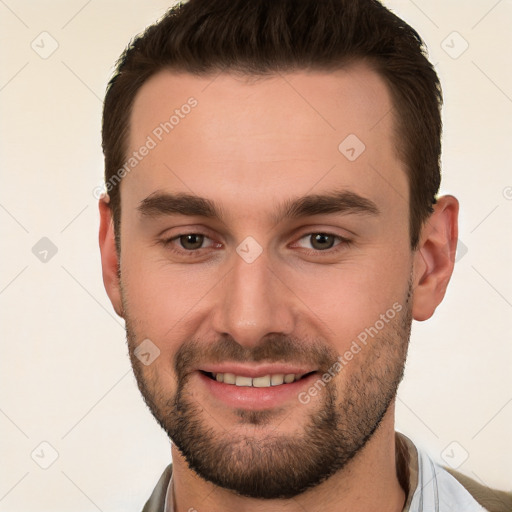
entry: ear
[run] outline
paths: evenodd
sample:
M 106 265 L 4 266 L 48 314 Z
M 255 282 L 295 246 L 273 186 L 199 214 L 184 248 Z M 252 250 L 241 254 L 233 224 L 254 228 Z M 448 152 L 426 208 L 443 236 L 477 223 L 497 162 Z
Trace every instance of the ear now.
M 414 257 L 414 284 L 413 307 L 413 319 L 420 321 L 426 320 L 432 316 L 436 308 L 443 299 L 454 268 L 458 236 L 458 219 L 459 203 L 455 197 L 447 195 L 440 197 L 434 207 L 434 211 L 423 227 L 418 248 Z
M 108 203 L 109 199 L 107 195 L 99 199 L 100 224 L 99 235 L 99 243 L 101 255 L 102 272 L 104 285 L 114 309 L 119 316 L 123 317 L 123 312 L 120 289 L 120 282 L 118 274 L 119 260 L 115 245 L 114 227 L 111 210 Z

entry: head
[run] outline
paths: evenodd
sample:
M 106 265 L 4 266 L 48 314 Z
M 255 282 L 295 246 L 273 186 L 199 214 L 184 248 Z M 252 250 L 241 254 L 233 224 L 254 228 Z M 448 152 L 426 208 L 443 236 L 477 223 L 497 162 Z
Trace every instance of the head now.
M 104 107 L 103 128 L 103 148 L 105 156 L 105 180 L 109 194 L 119 249 L 121 210 L 120 184 L 129 156 L 130 119 L 135 98 L 143 84 L 160 71 L 186 72 L 199 76 L 213 77 L 220 72 L 235 72 L 252 79 L 300 70 L 325 71 L 349 68 L 351 63 L 364 61 L 385 82 L 392 100 L 391 111 L 384 114 L 393 119 L 395 149 L 408 177 L 409 201 L 409 222 L 411 249 L 417 248 L 421 227 L 432 212 L 440 184 L 441 118 L 442 93 L 437 74 L 426 57 L 423 43 L 417 32 L 376 0 L 331 0 L 295 2 L 291 1 L 266 2 L 220 1 L 210 2 L 197 0 L 179 4 L 170 10 L 163 19 L 149 28 L 129 45 L 119 59 L 116 71 L 108 86 Z
M 135 39 L 122 55 L 105 97 L 103 131 L 106 182 L 111 202 L 100 201 L 100 240 L 105 286 L 116 311 L 125 319 L 130 356 L 143 399 L 189 465 L 203 478 L 244 495 L 263 498 L 292 497 L 325 480 L 351 462 L 383 426 L 392 426 L 393 401 L 403 373 L 412 319 L 427 320 L 443 298 L 452 270 L 457 236 L 457 201 L 451 196 L 436 199 L 440 181 L 441 93 L 437 75 L 426 57 L 419 35 L 375 0 L 306 0 L 300 1 L 191 0 L 170 10 L 163 19 Z M 260 378 L 274 374 L 277 384 L 259 391 L 218 382 L 235 368 L 240 376 Z M 296 382 L 278 384 L 281 373 L 295 374 Z

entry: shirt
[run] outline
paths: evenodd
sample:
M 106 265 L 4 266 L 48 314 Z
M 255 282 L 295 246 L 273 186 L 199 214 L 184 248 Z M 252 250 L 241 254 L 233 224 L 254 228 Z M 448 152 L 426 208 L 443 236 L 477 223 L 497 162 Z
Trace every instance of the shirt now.
M 402 512 L 512 512 L 512 494 L 487 488 L 460 474 L 439 465 L 423 450 L 416 447 L 412 441 L 402 434 L 397 432 L 396 436 L 397 474 L 400 482 L 406 493 L 406 500 Z M 144 507 L 143 512 L 174 512 L 174 494 L 172 472 L 172 465 L 168 465 L 150 498 Z M 490 508 L 484 508 L 481 503 Z

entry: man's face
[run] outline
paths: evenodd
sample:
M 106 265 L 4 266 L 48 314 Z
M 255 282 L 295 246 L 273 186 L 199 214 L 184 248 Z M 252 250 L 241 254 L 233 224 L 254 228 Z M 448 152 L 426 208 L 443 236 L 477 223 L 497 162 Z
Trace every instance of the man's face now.
M 412 254 L 410 250 L 408 180 L 397 155 L 391 99 L 383 80 L 374 72 L 360 65 L 336 73 L 296 72 L 255 82 L 226 74 L 204 78 L 162 72 L 149 80 L 138 93 L 132 113 L 128 156 L 138 150 L 140 160 L 121 182 L 121 292 L 131 359 L 139 387 L 152 412 L 199 476 L 244 495 L 268 498 L 293 496 L 320 482 L 345 465 L 363 447 L 382 421 L 388 419 L 405 360 L 411 320 Z M 214 204 L 219 218 L 196 202 L 183 201 L 183 195 L 200 197 Z M 138 358 L 133 350 L 145 340 L 150 354 L 158 346 L 160 356 Z M 179 119 L 167 133 L 161 126 L 178 109 Z M 191 108 L 182 108 L 192 96 L 197 103 Z M 335 202 L 318 198 L 338 194 Z M 298 381 L 282 382 L 292 373 Z M 165 195 L 181 196 L 178 202 Z

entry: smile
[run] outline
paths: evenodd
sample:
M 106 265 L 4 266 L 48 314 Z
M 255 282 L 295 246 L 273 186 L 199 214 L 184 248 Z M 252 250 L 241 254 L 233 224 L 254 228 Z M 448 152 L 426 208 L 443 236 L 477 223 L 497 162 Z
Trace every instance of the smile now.
M 262 388 L 275 386 L 279 386 L 285 384 L 290 384 L 310 374 L 282 374 L 270 374 L 256 377 L 252 377 L 240 375 L 236 375 L 232 373 L 208 372 L 203 373 L 212 379 L 222 383 L 242 387 L 255 387 Z

